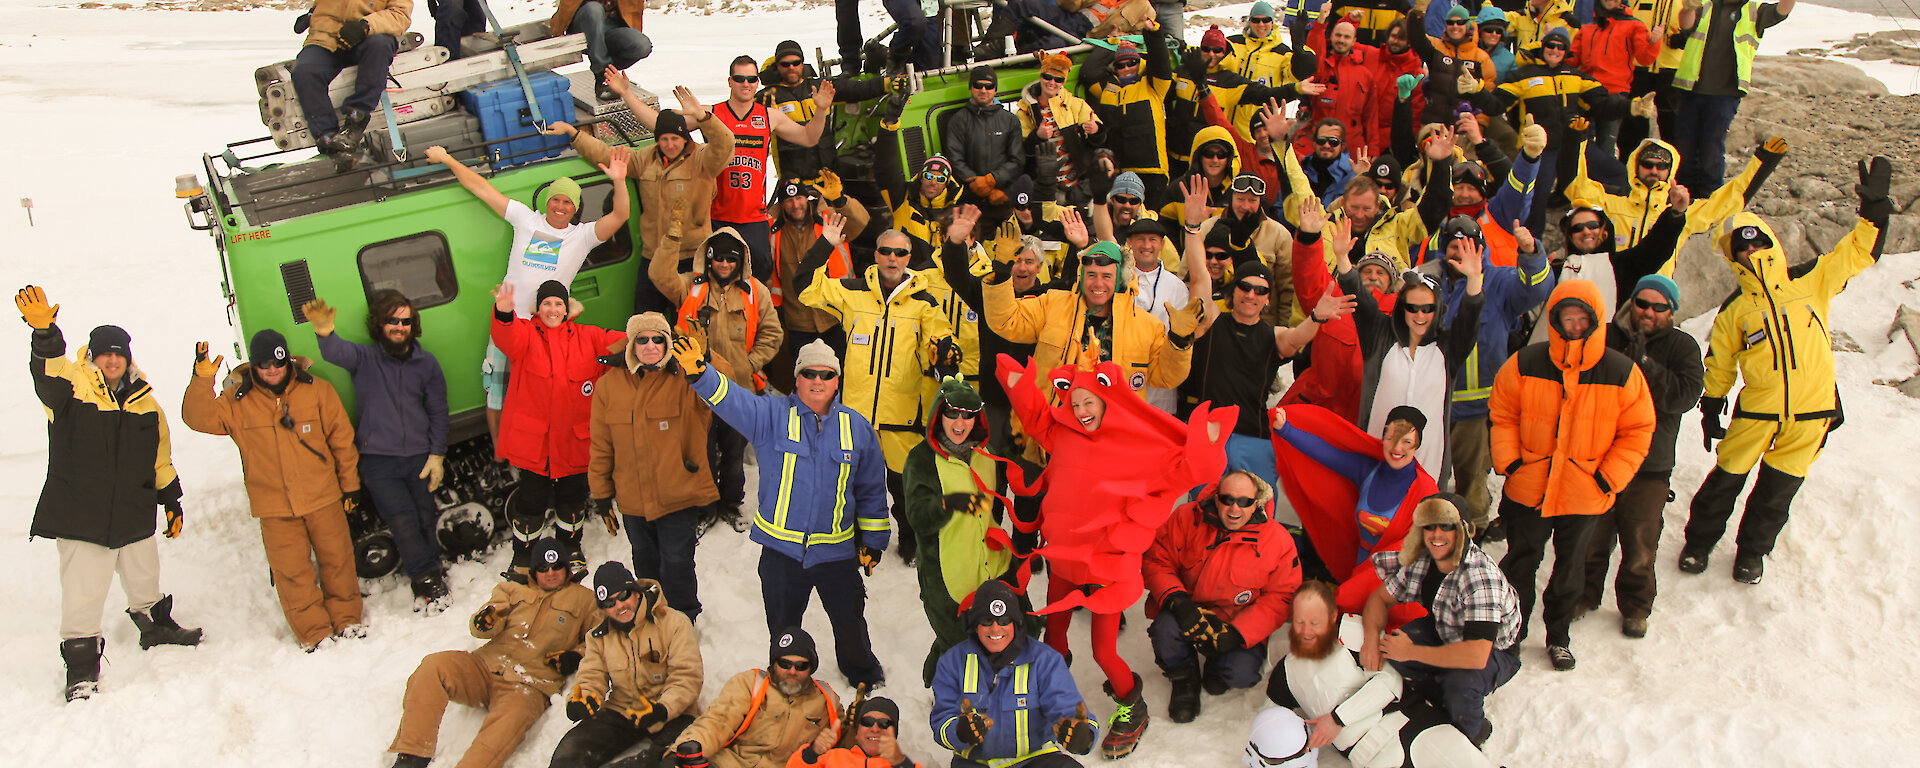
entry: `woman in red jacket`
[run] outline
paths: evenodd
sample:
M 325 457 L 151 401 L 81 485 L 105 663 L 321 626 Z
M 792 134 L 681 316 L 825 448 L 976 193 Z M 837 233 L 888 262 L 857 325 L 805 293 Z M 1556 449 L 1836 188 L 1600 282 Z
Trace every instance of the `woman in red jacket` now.
M 1600 84 L 1611 94 L 1624 97 L 1630 95 L 1636 67 L 1646 67 L 1653 64 L 1660 49 L 1659 41 L 1650 33 L 1646 25 L 1633 15 L 1623 0 L 1598 0 L 1595 6 L 1594 21 L 1581 27 L 1572 39 L 1568 61 Z M 1616 145 L 1622 116 L 1595 121 L 1592 147 L 1605 156 L 1617 156 Z
M 1268 636 L 1288 620 L 1292 598 L 1303 579 L 1293 539 L 1284 527 L 1270 518 L 1274 495 L 1270 486 L 1251 472 L 1236 469 L 1198 493 L 1198 500 L 1183 505 L 1161 526 L 1143 560 L 1144 581 L 1152 597 L 1147 603 L 1149 633 L 1157 665 L 1173 684 L 1167 713 L 1174 722 L 1190 722 L 1199 714 L 1202 687 L 1217 695 L 1231 688 L 1249 688 L 1263 678 Z M 1208 657 L 1203 675 L 1201 655 Z
M 520 485 L 509 498 L 508 517 L 513 529 L 513 569 L 525 571 L 529 547 L 544 526 L 546 509 L 554 508 L 560 538 L 570 546 L 577 576 L 585 576 L 579 547 L 587 514 L 588 486 L 585 474 L 589 456 L 591 399 L 594 383 L 608 368 L 597 359 L 625 335 L 621 332 L 575 323 L 570 318 L 577 313 L 564 284 L 550 279 L 539 287 L 533 319 L 514 316 L 514 287 L 508 282 L 494 288 L 496 307 L 490 333 L 493 344 L 507 356 L 512 370 L 500 424 L 498 454 L 521 471 Z

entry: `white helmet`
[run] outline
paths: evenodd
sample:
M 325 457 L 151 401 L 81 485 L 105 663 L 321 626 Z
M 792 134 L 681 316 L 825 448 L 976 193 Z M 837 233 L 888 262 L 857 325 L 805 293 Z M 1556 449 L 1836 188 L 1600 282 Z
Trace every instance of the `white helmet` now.
M 1243 757 L 1246 768 L 1310 768 L 1317 765 L 1317 751 L 1309 750 L 1307 729 L 1304 721 L 1290 710 L 1276 706 L 1267 708 L 1257 713 L 1252 722 L 1248 743 Z

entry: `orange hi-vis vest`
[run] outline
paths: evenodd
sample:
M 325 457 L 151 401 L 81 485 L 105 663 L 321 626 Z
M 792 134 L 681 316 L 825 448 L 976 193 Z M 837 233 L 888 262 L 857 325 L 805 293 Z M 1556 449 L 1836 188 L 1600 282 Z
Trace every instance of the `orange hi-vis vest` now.
M 781 246 L 782 239 L 776 231 L 772 245 L 774 267 L 769 277 L 768 285 L 773 305 L 777 307 L 782 306 L 784 299 L 781 277 L 781 265 L 784 264 Z M 851 257 L 848 245 L 844 240 L 827 260 L 827 271 L 829 279 L 840 279 L 851 275 Z M 824 227 L 817 220 L 813 227 L 816 238 L 820 237 Z
M 677 310 L 677 329 L 683 333 L 688 332 L 698 320 L 699 311 L 705 304 L 711 282 L 706 274 L 695 277 L 688 289 L 686 297 Z M 743 278 L 736 281 L 744 293 L 745 321 L 746 326 L 744 344 L 749 350 L 753 347 L 757 332 L 760 310 L 751 282 Z M 763 372 L 755 371 L 751 378 L 758 389 L 764 391 L 768 383 Z M 779 302 L 777 291 L 773 295 L 776 307 Z
M 753 693 L 749 708 L 740 726 L 719 749 L 724 749 L 732 744 L 751 727 L 755 716 L 765 700 L 770 685 L 770 674 L 758 672 L 759 682 Z M 837 729 L 839 714 L 836 706 L 830 706 L 835 703 L 834 699 L 818 681 L 810 679 L 830 705 L 826 709 L 827 722 L 825 727 L 829 729 Z

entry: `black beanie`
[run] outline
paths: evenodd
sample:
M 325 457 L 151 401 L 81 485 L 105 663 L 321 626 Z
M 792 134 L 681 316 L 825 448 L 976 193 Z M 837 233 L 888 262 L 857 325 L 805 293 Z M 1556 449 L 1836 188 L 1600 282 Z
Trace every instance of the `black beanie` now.
M 1411 424 L 1416 434 L 1423 440 L 1428 421 L 1426 414 L 1416 407 L 1408 405 L 1400 405 L 1391 409 L 1385 418 L 1388 423 L 1399 420 L 1405 420 Z
M 818 667 L 818 657 L 813 638 L 803 629 L 796 626 L 781 631 L 773 638 L 770 649 L 770 665 L 775 661 L 786 656 L 801 656 L 814 666 Z
M 542 283 L 536 293 L 534 308 L 538 308 L 539 304 L 549 297 L 556 297 L 565 302 L 569 300 L 569 292 L 567 286 L 556 280 L 549 280 Z
M 675 134 L 691 141 L 691 133 L 684 115 L 675 110 L 661 110 L 657 116 L 654 132 L 656 136 L 668 134 Z
M 969 80 L 969 86 L 975 83 L 988 82 L 998 85 L 997 78 L 997 72 L 993 67 L 984 65 L 976 66 L 970 71 Z
M 965 618 L 967 627 L 971 630 L 979 626 L 988 618 L 1013 618 L 1017 621 L 1024 613 L 1011 586 L 1005 582 L 997 579 L 991 579 L 982 584 L 975 592 L 972 603 Z
M 89 337 L 89 357 L 96 357 L 108 353 L 117 353 L 130 360 L 132 359 L 130 348 L 130 335 L 120 327 L 112 325 L 102 325 L 92 330 Z
M 266 361 L 288 361 L 290 356 L 286 340 L 280 332 L 272 329 L 263 329 L 252 337 L 249 344 L 249 361 L 257 366 Z
M 804 51 L 800 44 L 793 40 L 784 40 L 776 45 L 774 56 L 776 63 L 782 58 L 786 56 L 792 56 L 802 58 L 804 61 L 805 56 Z
M 868 714 L 879 714 L 884 715 L 893 721 L 894 725 L 892 730 L 897 734 L 899 730 L 900 715 L 898 706 L 891 699 L 884 697 L 876 697 L 863 700 L 853 716 L 857 724 L 859 718 Z
M 1249 277 L 1256 277 L 1264 279 L 1271 285 L 1273 278 L 1273 273 L 1269 268 L 1257 261 L 1250 261 L 1235 266 L 1234 278 L 1236 282 Z

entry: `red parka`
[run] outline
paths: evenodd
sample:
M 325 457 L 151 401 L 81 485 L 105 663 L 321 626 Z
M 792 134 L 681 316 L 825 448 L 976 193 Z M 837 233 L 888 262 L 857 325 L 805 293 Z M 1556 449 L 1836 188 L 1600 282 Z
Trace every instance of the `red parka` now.
M 1310 366 L 1283 395 L 1279 405 L 1311 404 L 1323 407 L 1358 426 L 1364 369 L 1364 357 L 1360 349 L 1357 329 L 1350 314 L 1342 314 L 1325 323 L 1317 334 L 1310 349 Z M 1292 277 L 1300 307 L 1315 307 L 1327 290 L 1338 290 L 1325 257 L 1322 241 L 1317 238 L 1295 237 L 1291 261 Z M 1398 295 L 1373 291 L 1382 311 L 1390 314 Z
M 1648 28 L 1637 18 L 1627 16 L 1601 19 L 1581 27 L 1573 37 L 1569 54 L 1569 62 L 1603 85 L 1610 94 L 1626 94 L 1631 91 L 1635 68 L 1652 66 L 1660 49 L 1656 42 L 1650 39 Z
M 1407 51 L 1395 55 L 1383 47 L 1375 61 L 1375 79 L 1371 95 L 1373 124 L 1368 127 L 1368 135 L 1375 143 L 1368 147 L 1370 154 L 1364 156 L 1369 159 L 1389 152 L 1394 105 L 1398 95 L 1398 78 L 1406 74 L 1425 76 L 1427 68 L 1418 51 L 1410 47 Z M 1416 130 L 1426 107 L 1425 86 L 1414 88 L 1410 98 L 1410 113 L 1414 118 Z
M 1152 597 L 1145 606 L 1149 620 L 1157 616 L 1161 602 L 1171 593 L 1188 592 L 1192 600 L 1231 624 L 1249 646 L 1258 646 L 1289 619 L 1292 599 L 1303 578 L 1293 539 L 1284 527 L 1271 519 L 1273 490 L 1259 481 L 1260 497 L 1256 516 L 1238 531 L 1228 531 L 1219 525 L 1216 515 L 1198 502 L 1183 503 L 1159 529 L 1143 560 L 1144 581 Z M 1219 486 L 1218 479 L 1204 488 L 1197 497 L 1211 501 Z
M 587 471 L 589 461 L 591 404 L 594 384 L 608 368 L 596 359 L 624 337 L 624 333 L 565 320 L 556 328 L 548 328 L 536 320 L 507 316 L 495 311 L 490 335 L 494 345 L 508 357 L 511 369 L 498 437 L 498 454 L 518 468 L 555 479 Z
M 1319 56 L 1318 67 L 1313 79 L 1328 87 L 1323 93 L 1309 98 L 1310 109 L 1308 126 L 1295 138 L 1296 151 L 1304 156 L 1312 151 L 1314 131 L 1310 125 L 1328 117 L 1338 119 L 1346 128 L 1345 145 L 1349 152 L 1357 152 L 1360 146 L 1374 147 L 1376 151 L 1384 151 L 1388 144 L 1388 136 L 1375 137 L 1371 134 L 1377 121 L 1372 114 L 1378 109 L 1375 91 L 1381 53 L 1377 47 L 1355 43 L 1351 52 L 1345 55 L 1331 54 L 1327 41 L 1327 24 L 1318 22 L 1312 28 L 1310 44 L 1314 50 L 1328 52 Z M 1392 104 L 1390 95 L 1385 106 L 1390 109 Z

